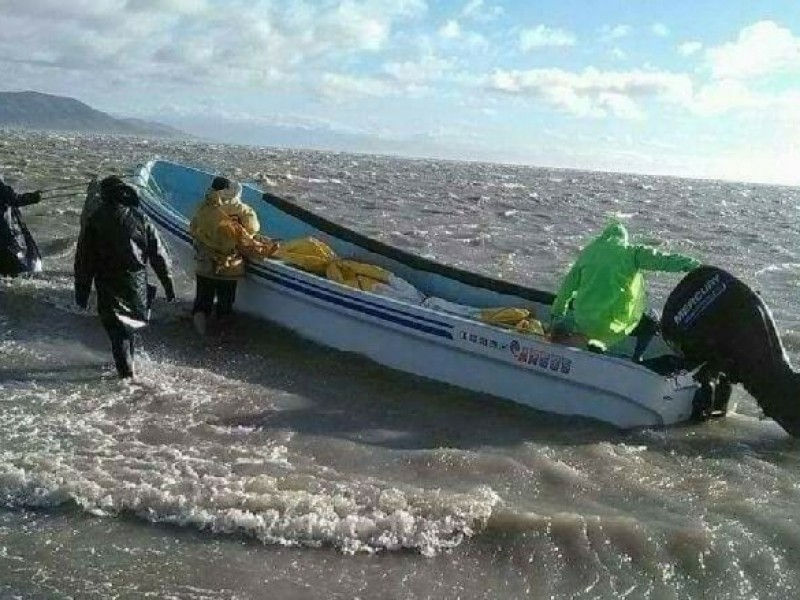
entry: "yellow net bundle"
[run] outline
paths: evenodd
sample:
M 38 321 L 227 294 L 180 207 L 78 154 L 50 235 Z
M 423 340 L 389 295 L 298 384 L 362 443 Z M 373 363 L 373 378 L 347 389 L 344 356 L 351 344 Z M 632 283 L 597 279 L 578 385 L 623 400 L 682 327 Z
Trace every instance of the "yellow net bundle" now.
M 319 275 L 325 275 L 328 265 L 337 258 L 335 252 L 325 243 L 313 237 L 305 237 L 281 243 L 274 254 L 274 257 L 287 263 Z
M 480 320 L 489 324 L 505 327 L 513 328 L 522 333 L 527 333 L 537 335 L 544 335 L 544 330 L 541 322 L 537 320 L 530 310 L 516 307 L 503 307 L 497 308 L 482 309 L 479 313 Z
M 391 272 L 378 266 L 346 259 L 339 258 L 329 245 L 313 237 L 305 237 L 281 243 L 271 256 L 287 263 L 356 289 L 373 292 L 380 286 L 389 284 L 393 276 Z M 475 317 L 479 320 L 488 324 L 513 329 L 523 334 L 545 335 L 543 327 L 529 309 L 513 307 L 479 309 Z
M 373 265 L 350 260 L 336 259 L 329 264 L 326 270 L 326 275 L 329 279 L 360 290 L 373 292 L 379 284 L 388 284 L 392 274 L 388 271 L 380 267 Z

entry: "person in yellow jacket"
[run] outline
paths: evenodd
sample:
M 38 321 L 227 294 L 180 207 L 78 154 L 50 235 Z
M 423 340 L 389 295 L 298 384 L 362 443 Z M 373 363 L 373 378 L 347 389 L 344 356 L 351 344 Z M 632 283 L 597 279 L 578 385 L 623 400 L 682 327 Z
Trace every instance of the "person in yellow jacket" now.
M 554 339 L 568 331 L 582 336 L 591 348 L 604 351 L 632 333 L 642 318 L 646 305 L 646 292 L 643 271 L 687 272 L 701 265 L 697 260 L 679 254 L 661 252 L 648 246 L 629 243 L 627 230 L 621 223 L 613 223 L 583 249 L 563 281 L 551 308 Z M 644 348 L 638 343 L 633 358 L 637 360 Z
M 201 335 L 206 333 L 207 319 L 215 307 L 217 319 L 223 319 L 231 314 L 236 294 L 237 280 L 244 275 L 244 260 L 237 245 L 238 238 L 236 232 L 240 225 L 251 237 L 259 231 L 260 225 L 255 211 L 241 200 L 241 185 L 224 177 L 215 177 L 203 200 L 199 204 L 190 224 L 190 231 L 194 241 L 196 273 L 196 291 L 192 314 L 195 328 Z

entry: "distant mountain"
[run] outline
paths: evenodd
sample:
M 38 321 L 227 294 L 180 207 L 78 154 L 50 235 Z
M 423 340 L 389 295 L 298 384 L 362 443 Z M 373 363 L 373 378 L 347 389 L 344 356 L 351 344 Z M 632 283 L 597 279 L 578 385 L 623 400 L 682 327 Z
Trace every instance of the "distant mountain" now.
M 73 98 L 52 95 L 30 91 L 23 92 L 0 92 L 0 128 L 18 128 L 25 129 L 135 135 L 173 138 L 190 136 L 182 131 L 163 124 L 137 119 L 116 118 L 95 109 Z

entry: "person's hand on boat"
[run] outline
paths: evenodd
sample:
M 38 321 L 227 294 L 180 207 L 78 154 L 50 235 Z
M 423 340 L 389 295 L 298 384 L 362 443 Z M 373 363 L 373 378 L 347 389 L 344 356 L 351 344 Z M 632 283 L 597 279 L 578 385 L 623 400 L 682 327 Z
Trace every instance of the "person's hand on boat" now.
M 702 266 L 702 262 L 696 259 L 690 257 L 690 261 L 687 265 L 685 270 L 686 272 L 690 272 Z
M 28 192 L 21 195 L 21 199 L 26 205 L 39 203 L 42 199 L 42 191 L 38 190 L 32 192 Z

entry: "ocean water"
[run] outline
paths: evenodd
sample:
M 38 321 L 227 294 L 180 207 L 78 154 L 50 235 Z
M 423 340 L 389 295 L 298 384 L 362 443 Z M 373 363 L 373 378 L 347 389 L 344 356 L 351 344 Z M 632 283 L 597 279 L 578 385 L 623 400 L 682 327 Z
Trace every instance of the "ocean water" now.
M 44 253 L 45 272 L 34 279 L 0 280 L 0 598 L 322 599 L 327 598 L 792 598 L 800 595 L 800 444 L 764 418 L 748 394 L 735 390 L 733 415 L 705 424 L 621 432 L 600 424 L 546 415 L 491 398 L 386 369 L 359 357 L 326 349 L 279 328 L 242 317 L 229 329 L 199 341 L 190 327 L 191 274 L 179 272 L 179 303 L 156 305 L 154 321 L 144 335 L 137 381 L 120 384 L 113 375 L 107 341 L 96 317 L 74 308 L 71 272 L 82 196 L 74 195 L 22 209 Z M 583 243 L 612 217 L 627 223 L 635 238 L 728 269 L 763 293 L 794 363 L 800 353 L 800 310 L 798 306 L 800 188 L 511 166 L 104 137 L 0 132 L 0 170 L 10 182 L 33 189 L 85 181 L 89 173 L 122 173 L 156 155 L 220 172 L 287 196 L 339 222 L 426 257 L 535 287 L 553 290 Z M 679 275 L 651 274 L 652 304 L 661 305 Z

